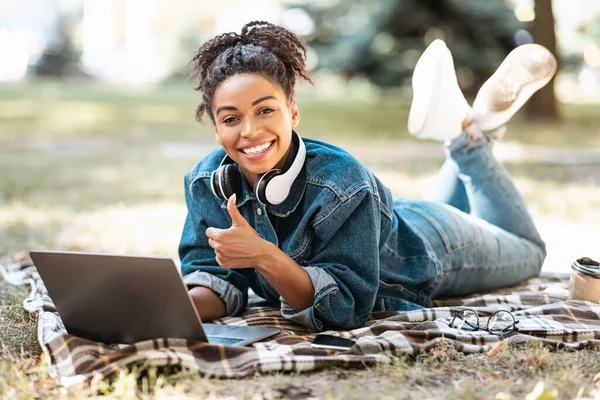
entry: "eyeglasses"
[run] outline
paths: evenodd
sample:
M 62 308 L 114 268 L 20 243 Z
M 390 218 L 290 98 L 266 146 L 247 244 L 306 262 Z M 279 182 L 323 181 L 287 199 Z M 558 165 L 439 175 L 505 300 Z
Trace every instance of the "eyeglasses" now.
M 514 318 L 513 314 L 505 310 L 497 310 L 489 318 L 485 330 L 494 335 L 502 336 L 510 334 L 518 330 L 517 329 L 516 325 L 519 321 Z M 449 326 L 461 330 L 476 331 L 481 329 L 479 323 L 479 317 L 475 310 L 469 309 L 461 309 L 455 311 Z

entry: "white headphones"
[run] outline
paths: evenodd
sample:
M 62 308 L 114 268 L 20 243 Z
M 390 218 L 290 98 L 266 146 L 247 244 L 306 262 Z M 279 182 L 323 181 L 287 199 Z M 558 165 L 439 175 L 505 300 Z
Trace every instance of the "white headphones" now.
M 294 181 L 301 171 L 305 161 L 306 155 L 306 149 L 303 141 L 299 135 L 294 131 L 292 131 L 292 140 L 295 140 L 298 146 L 298 150 L 294 160 L 286 172 L 279 169 L 273 169 L 258 176 L 254 184 L 253 191 L 256 197 L 262 204 L 269 205 L 277 205 L 282 203 L 288 196 Z M 225 156 L 220 165 L 211 175 L 210 184 L 213 194 L 218 198 L 226 200 L 235 192 L 239 199 L 241 195 L 241 178 L 237 168 L 234 162 L 229 156 Z

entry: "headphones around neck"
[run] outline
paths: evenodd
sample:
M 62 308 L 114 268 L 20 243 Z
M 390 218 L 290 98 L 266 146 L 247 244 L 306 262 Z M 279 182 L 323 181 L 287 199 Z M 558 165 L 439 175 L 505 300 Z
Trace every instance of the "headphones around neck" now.
M 259 202 L 266 205 L 277 205 L 282 203 L 288 196 L 294 181 L 301 171 L 306 157 L 306 149 L 303 141 L 299 135 L 293 130 L 292 140 L 297 142 L 298 150 L 293 162 L 286 172 L 275 168 L 264 173 L 258 176 L 254 184 L 253 191 Z M 218 198 L 226 200 L 235 193 L 239 199 L 242 193 L 241 177 L 237 167 L 232 159 L 227 154 L 217 169 L 211 174 L 210 183 L 213 194 Z

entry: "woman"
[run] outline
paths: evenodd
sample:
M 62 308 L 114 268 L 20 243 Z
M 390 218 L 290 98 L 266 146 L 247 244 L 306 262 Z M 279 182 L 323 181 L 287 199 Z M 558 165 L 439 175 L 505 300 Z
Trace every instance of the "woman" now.
M 451 55 L 442 40 L 432 43 L 418 62 L 413 79 L 414 96 L 408 128 L 415 135 L 443 140 L 448 157 L 440 173 L 435 201 L 393 199 L 389 190 L 360 162 L 340 148 L 319 141 L 302 138 L 295 133 L 301 116 L 293 94 L 297 76 L 311 82 L 305 69 L 306 44 L 284 28 L 264 22 L 252 22 L 243 27 L 240 35 L 230 33 L 219 36 L 202 45 L 191 62 L 203 100 L 196 113 L 199 120 L 207 113 L 212 122 L 220 148 L 207 155 L 185 176 L 185 191 L 188 210 L 179 249 L 185 283 L 203 321 L 241 313 L 247 305 L 249 287 L 273 305 L 280 306 L 282 315 L 314 330 L 355 328 L 364 324 L 372 311 L 417 309 L 431 306 L 432 297 L 458 295 L 510 285 L 539 274 L 545 255 L 545 247 L 520 196 L 507 172 L 491 153 L 491 143 L 523 102 L 553 76 L 552 56 L 540 46 L 524 51 L 516 49 L 479 93 L 474 109 L 469 108 L 457 85 Z

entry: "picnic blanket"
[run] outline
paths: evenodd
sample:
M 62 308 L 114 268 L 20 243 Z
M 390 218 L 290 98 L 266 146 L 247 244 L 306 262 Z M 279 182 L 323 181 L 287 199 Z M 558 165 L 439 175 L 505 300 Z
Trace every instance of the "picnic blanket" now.
M 278 335 L 246 347 L 235 347 L 169 338 L 150 340 L 130 345 L 108 345 L 88 340 L 68 334 L 35 268 L 30 261 L 23 261 L 0 268 L 5 280 L 16 285 L 30 285 L 30 291 L 24 302 L 25 309 L 38 315 L 38 340 L 50 363 L 50 371 L 66 386 L 90 380 L 95 377 L 105 378 L 114 374 L 124 367 L 145 366 L 181 366 L 212 377 L 242 377 L 268 371 L 311 371 L 334 367 L 355 368 L 393 362 L 398 357 L 422 353 L 444 341 L 463 353 L 478 353 L 487 352 L 499 345 L 502 339 L 483 330 L 471 332 L 448 327 L 454 310 L 465 307 L 476 310 L 485 324 L 485 317 L 500 309 L 511 311 L 519 321 L 518 332 L 505 339 L 509 344 L 516 345 L 538 340 L 553 348 L 570 349 L 600 349 L 600 305 L 587 301 L 567 301 L 568 274 L 543 274 L 518 286 L 490 293 L 460 298 L 436 300 L 433 308 L 404 312 L 386 312 L 374 313 L 363 327 L 349 331 L 328 331 L 327 333 L 356 340 L 356 344 L 348 351 L 325 350 L 309 347 L 316 333 L 283 318 L 278 309 L 264 306 L 252 306 L 240 316 L 218 319 L 214 323 L 244 326 L 275 327 L 282 329 Z

